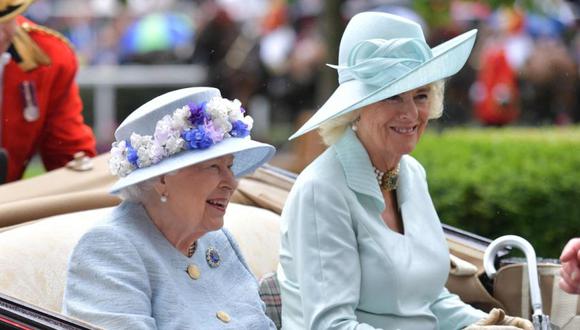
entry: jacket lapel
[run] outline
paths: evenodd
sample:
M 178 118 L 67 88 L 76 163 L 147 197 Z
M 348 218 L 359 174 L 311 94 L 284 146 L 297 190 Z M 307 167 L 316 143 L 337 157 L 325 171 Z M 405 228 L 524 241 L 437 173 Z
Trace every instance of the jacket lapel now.
M 350 189 L 357 193 L 371 197 L 376 207 L 382 212 L 385 207 L 384 201 L 375 177 L 371 162 L 367 152 L 362 145 L 351 128 L 347 128 L 343 136 L 333 147 L 342 166 L 344 171 L 347 183 Z

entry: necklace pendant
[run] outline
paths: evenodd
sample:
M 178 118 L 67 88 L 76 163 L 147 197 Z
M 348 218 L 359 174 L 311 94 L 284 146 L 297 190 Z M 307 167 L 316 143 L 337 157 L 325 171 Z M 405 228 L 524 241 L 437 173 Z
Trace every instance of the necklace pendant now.
M 398 187 L 398 182 L 400 165 L 398 164 L 395 168 L 387 172 L 383 172 L 379 170 L 373 166 L 373 167 L 378 184 L 381 190 L 390 191 L 396 190 Z
M 221 261 L 220 255 L 216 249 L 212 247 L 208 247 L 206 251 L 206 260 L 208 264 L 211 268 L 216 268 L 220 265 Z
M 381 188 L 384 190 L 389 191 L 396 190 L 398 186 L 398 175 L 394 176 L 388 176 L 384 177 L 381 183 Z

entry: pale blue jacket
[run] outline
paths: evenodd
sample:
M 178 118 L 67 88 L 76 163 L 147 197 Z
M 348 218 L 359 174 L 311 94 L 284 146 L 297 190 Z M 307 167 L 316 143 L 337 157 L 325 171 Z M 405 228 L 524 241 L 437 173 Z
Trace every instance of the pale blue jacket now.
M 75 248 L 70 259 L 63 305 L 64 313 L 107 329 L 253 329 L 276 329 L 273 323 L 265 314 L 265 307 L 258 294 L 257 282 L 242 257 L 239 249 L 230 234 L 225 229 L 206 234 L 198 240 L 197 250 L 191 258 L 186 257 L 170 244 L 149 218 L 145 210 L 140 204 L 124 202 L 112 212 L 109 218 L 99 223 L 82 237 Z M 218 251 L 221 261 L 219 267 L 213 268 L 207 263 L 205 253 L 210 246 Z M 194 263 L 200 268 L 201 278 L 193 280 L 186 271 L 188 265 Z M 232 318 L 228 324 L 217 318 L 217 311 L 224 311 Z
M 404 225 L 404 235 L 390 230 L 380 217 L 385 205 L 368 154 L 352 130 L 348 129 L 342 138 L 304 170 L 293 187 L 282 213 L 280 265 L 278 271 L 282 297 L 282 328 L 287 329 L 371 329 L 400 330 L 460 329 L 488 315 L 466 304 L 445 289 L 449 268 L 449 254 L 442 228 L 428 191 L 425 172 L 421 165 L 410 156 L 404 156 L 400 163 L 400 181 L 397 198 Z

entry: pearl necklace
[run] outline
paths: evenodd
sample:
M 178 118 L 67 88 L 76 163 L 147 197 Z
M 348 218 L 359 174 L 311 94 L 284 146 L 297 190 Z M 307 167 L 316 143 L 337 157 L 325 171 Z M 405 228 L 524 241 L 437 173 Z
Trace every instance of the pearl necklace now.
M 379 171 L 374 165 L 373 167 L 376 178 L 378 183 L 381 190 L 389 191 L 396 190 L 398 186 L 398 181 L 400 165 L 399 167 L 399 163 L 395 168 L 386 172 Z

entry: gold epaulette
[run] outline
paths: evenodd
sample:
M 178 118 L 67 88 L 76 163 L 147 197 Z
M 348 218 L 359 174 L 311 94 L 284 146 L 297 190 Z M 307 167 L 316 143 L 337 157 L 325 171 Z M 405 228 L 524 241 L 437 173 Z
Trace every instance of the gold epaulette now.
M 32 32 L 38 32 L 47 34 L 53 36 L 61 41 L 74 51 L 74 48 L 68 39 L 58 32 L 49 28 L 39 25 L 31 24 L 25 21 L 22 25 L 18 26 L 13 40 L 13 44 L 21 60 L 18 64 L 21 69 L 25 71 L 29 71 L 35 69 L 41 65 L 48 65 L 51 63 L 51 59 L 46 53 L 32 38 L 29 34 Z
M 25 32 L 27 32 L 38 31 L 53 36 L 62 41 L 74 51 L 74 47 L 70 40 L 68 39 L 63 35 L 59 32 L 57 31 L 44 26 L 35 24 L 30 24 L 29 22 L 25 22 L 21 25 Z

